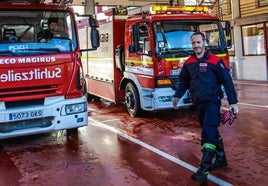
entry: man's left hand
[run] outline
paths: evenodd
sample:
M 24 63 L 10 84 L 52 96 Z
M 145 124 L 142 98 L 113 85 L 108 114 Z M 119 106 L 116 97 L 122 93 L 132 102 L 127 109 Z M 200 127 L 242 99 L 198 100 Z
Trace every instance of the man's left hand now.
M 174 97 L 172 100 L 173 106 L 174 109 L 178 109 L 178 105 L 177 107 L 179 100 L 179 98 L 178 97 Z

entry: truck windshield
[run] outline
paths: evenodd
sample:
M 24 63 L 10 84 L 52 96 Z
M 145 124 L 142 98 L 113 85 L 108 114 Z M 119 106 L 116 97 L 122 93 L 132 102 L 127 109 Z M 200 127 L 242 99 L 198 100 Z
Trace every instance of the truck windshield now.
M 157 21 L 153 23 L 156 46 L 156 51 L 162 55 L 169 54 L 175 54 L 181 56 L 189 56 L 192 52 L 192 47 L 190 37 L 194 32 L 199 31 L 203 32 L 206 37 L 206 48 L 210 49 L 213 53 L 222 53 L 226 48 L 226 43 L 223 31 L 220 23 L 213 21 L 206 21 L 198 22 L 190 20 L 186 22 L 176 21 Z
M 24 11 L 11 10 L 5 11 L 0 10 L 0 56 L 6 55 L 28 55 L 52 53 L 61 53 L 73 51 L 78 47 L 74 25 L 72 13 L 65 11 L 42 11 L 38 10 Z M 52 32 L 48 31 L 49 29 L 50 20 L 56 20 L 56 29 Z M 41 40 L 41 36 L 46 38 L 43 40 Z M 44 34 L 40 33 L 44 32 Z

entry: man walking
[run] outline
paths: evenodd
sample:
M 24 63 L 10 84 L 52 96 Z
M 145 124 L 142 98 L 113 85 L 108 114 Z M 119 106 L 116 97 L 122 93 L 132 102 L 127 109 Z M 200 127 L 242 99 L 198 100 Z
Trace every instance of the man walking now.
M 184 64 L 179 77 L 179 83 L 173 98 L 173 106 L 176 110 L 180 99 L 188 88 L 191 96 L 191 97 L 196 109 L 199 122 L 201 126 L 201 135 L 202 157 L 198 170 L 190 177 L 202 183 L 207 183 L 207 176 L 209 171 L 225 167 L 227 167 L 227 163 L 222 139 L 219 133 L 218 128 L 220 124 L 220 114 L 221 100 L 223 97 L 221 86 L 223 85 L 225 89 L 230 107 L 233 108 L 235 113 L 239 112 L 237 103 L 238 101 L 232 79 L 222 59 L 218 57 L 205 48 L 205 35 L 201 32 L 194 32 L 191 37 L 191 41 L 194 54 L 188 58 Z M 216 158 L 214 162 L 211 161 L 214 157 Z

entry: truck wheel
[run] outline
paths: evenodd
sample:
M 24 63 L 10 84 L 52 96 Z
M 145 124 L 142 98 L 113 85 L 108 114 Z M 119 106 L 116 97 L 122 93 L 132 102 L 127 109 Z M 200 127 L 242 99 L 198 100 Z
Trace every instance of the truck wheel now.
M 128 111 L 131 116 L 138 116 L 140 114 L 141 110 L 140 105 L 140 101 L 138 91 L 136 87 L 131 83 L 127 83 L 125 90 L 125 103 Z
M 88 92 L 86 96 L 87 98 L 88 103 L 89 102 L 93 101 L 94 97 L 95 96 L 89 93 Z
M 70 128 L 72 129 L 67 129 L 66 131 L 68 136 L 69 135 L 76 134 L 77 136 L 78 132 L 78 128 Z
M 97 101 L 99 101 L 101 98 L 97 96 L 93 95 L 89 93 L 88 92 L 87 97 L 88 102 Z

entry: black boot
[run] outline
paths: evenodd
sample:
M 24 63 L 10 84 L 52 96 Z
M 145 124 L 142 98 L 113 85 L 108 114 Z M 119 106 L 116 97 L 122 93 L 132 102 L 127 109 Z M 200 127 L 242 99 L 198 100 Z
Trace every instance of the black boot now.
M 219 139 L 216 146 L 216 159 L 214 163 L 212 165 L 210 169 L 211 171 L 223 168 L 226 168 L 228 166 L 224 150 L 224 145 L 222 139 Z
M 205 144 L 204 144 L 202 152 L 203 152 L 203 154 L 201 162 L 199 168 L 196 173 L 192 174 L 191 178 L 201 183 L 207 183 L 207 178 L 210 168 L 212 164 L 212 160 L 215 155 L 215 150 L 212 148 L 204 148 Z M 215 147 L 214 145 L 210 144 L 211 145 Z

